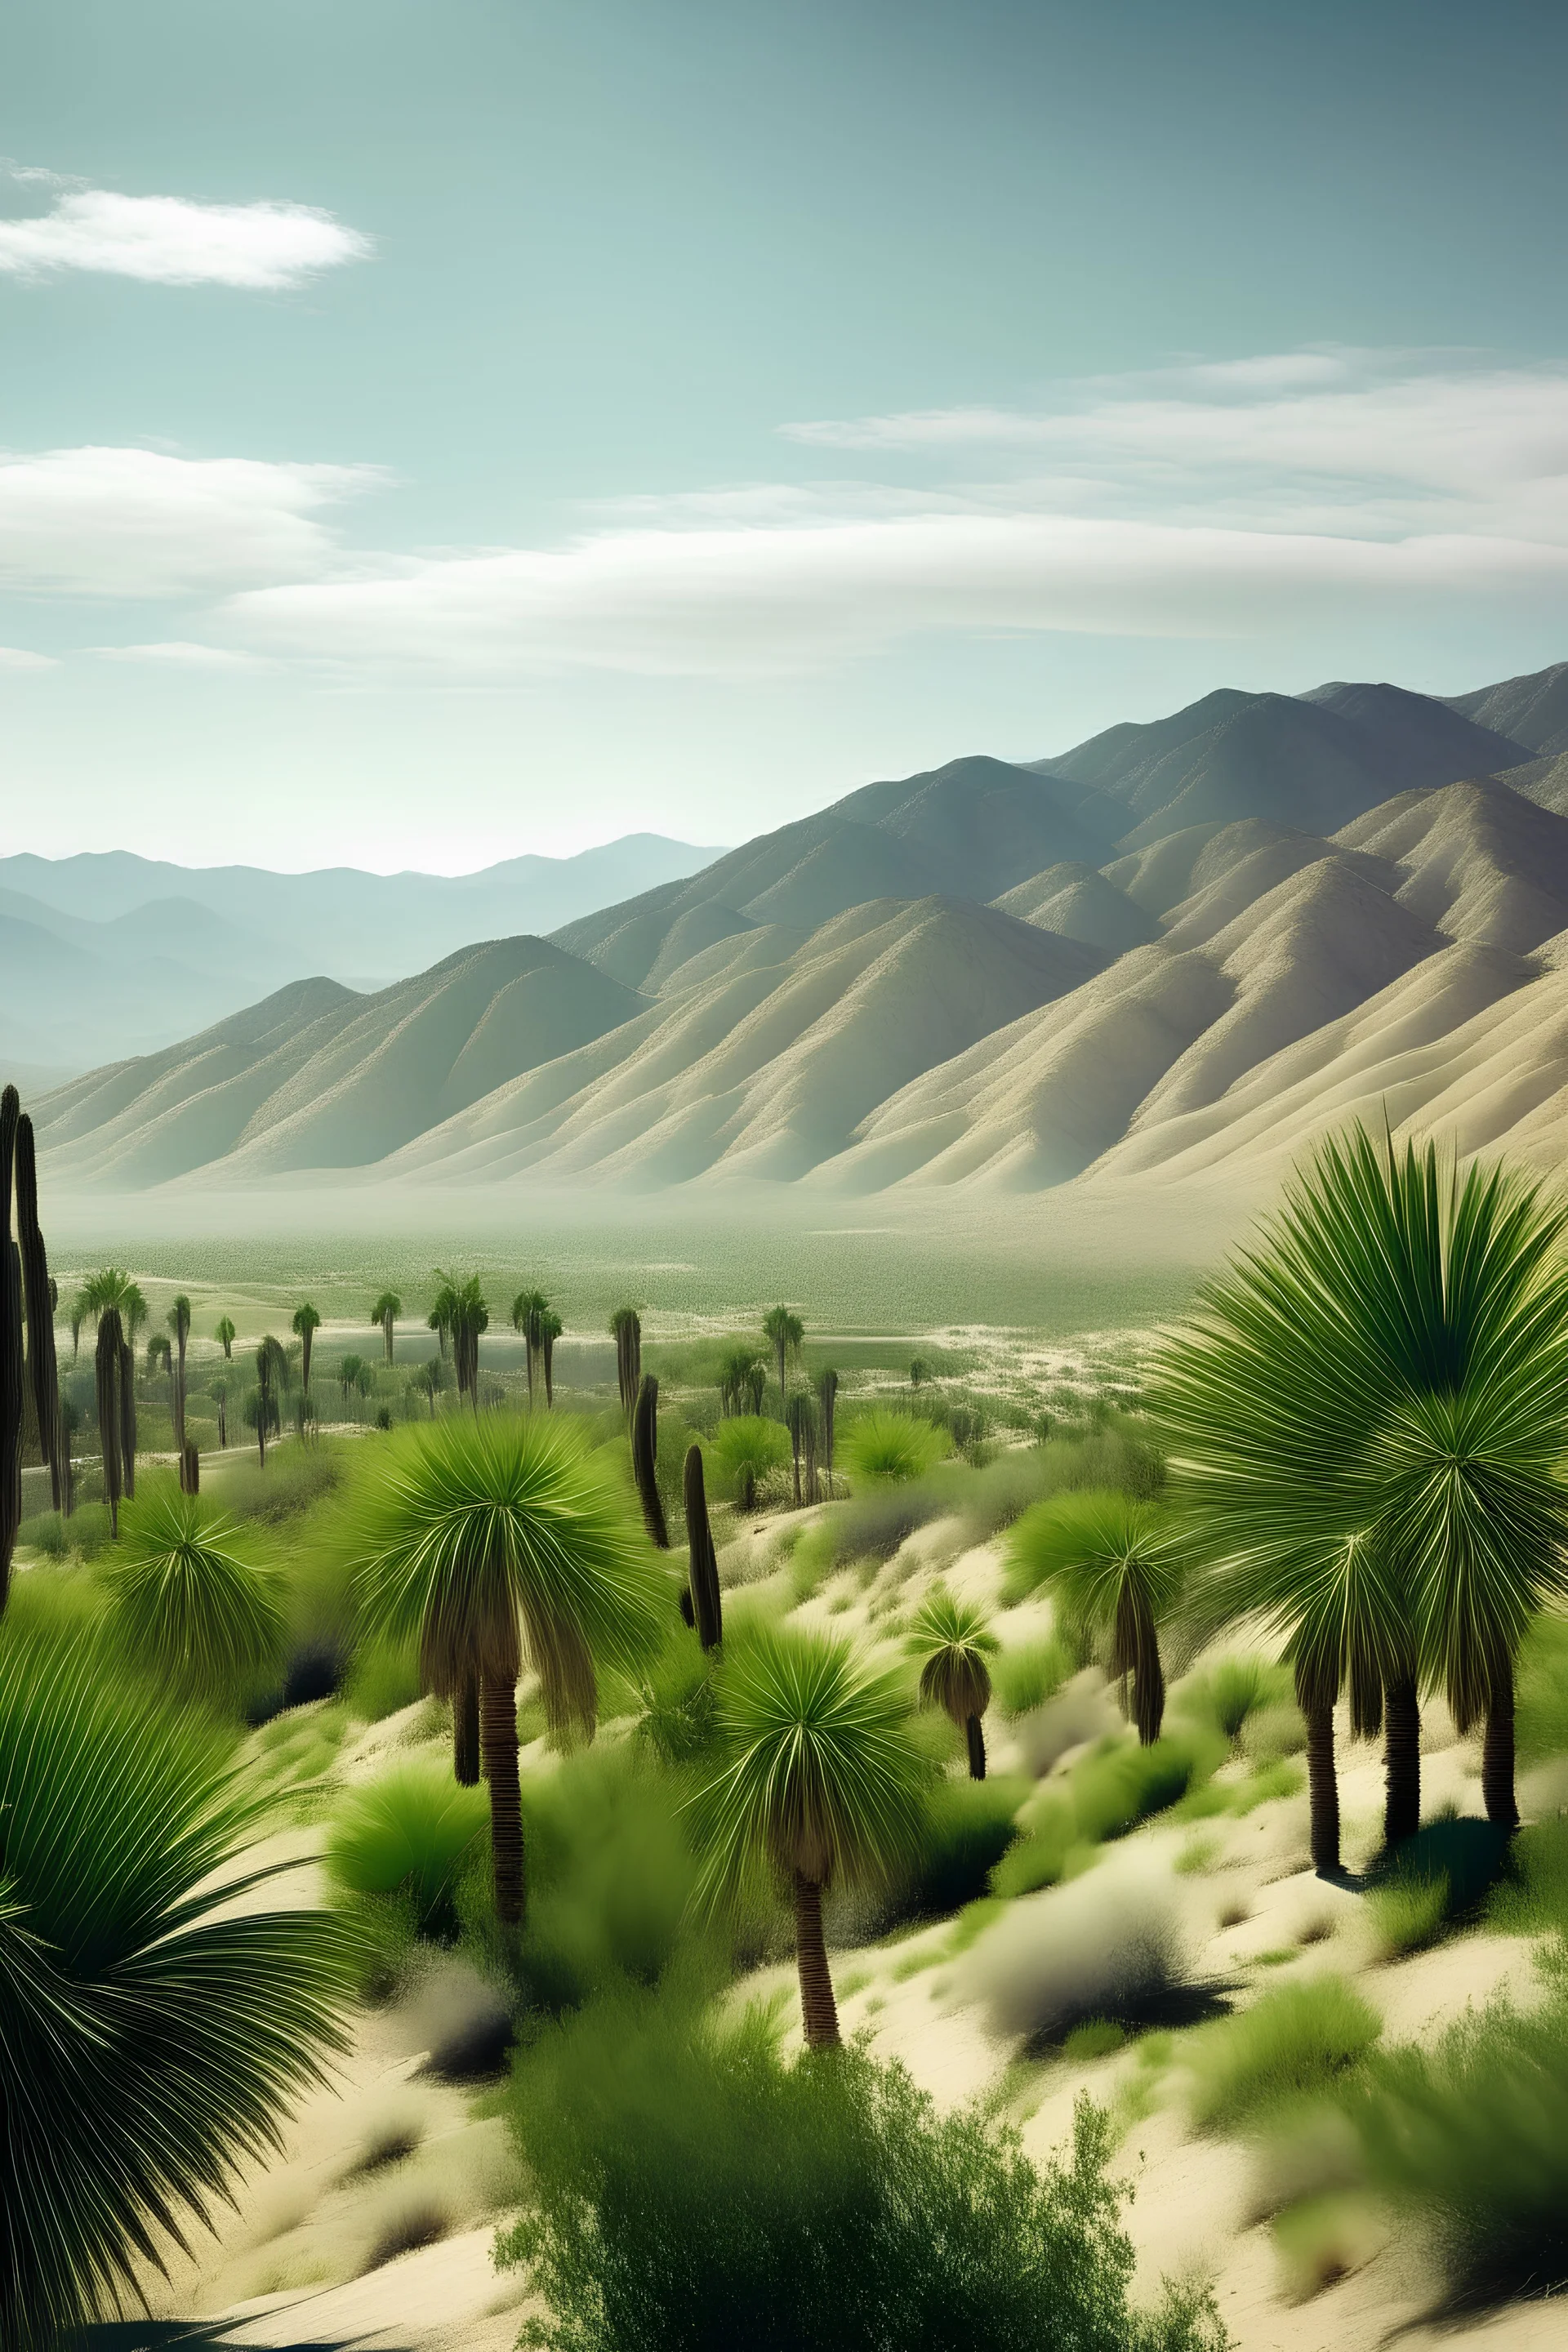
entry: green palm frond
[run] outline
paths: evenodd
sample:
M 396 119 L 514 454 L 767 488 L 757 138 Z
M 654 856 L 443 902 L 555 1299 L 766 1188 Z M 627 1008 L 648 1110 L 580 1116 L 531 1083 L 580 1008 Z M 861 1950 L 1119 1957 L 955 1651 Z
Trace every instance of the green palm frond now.
M 1131 1677 L 1131 1706 L 1142 1739 L 1155 1738 L 1163 1715 L 1165 1683 L 1157 1631 L 1181 1600 L 1185 1575 L 1186 1553 L 1166 1516 L 1156 1506 L 1112 1490 L 1080 1490 L 1048 1498 L 1026 1511 L 1012 1531 L 1005 1556 L 1005 1593 L 1016 1601 L 1044 1584 L 1049 1588 L 1060 1623 L 1080 1642 L 1101 1642 L 1109 1672 L 1121 1682 L 1124 1707 Z
M 11 1637 L 0 1651 L 0 2077 L 7 2134 L 5 2229 L 0 2237 L 0 2341 L 20 2352 L 42 2352 L 87 2317 L 137 2292 L 135 2273 L 232 2190 L 239 2167 L 277 2144 L 279 2121 L 295 2092 L 320 2075 L 321 2053 L 342 2045 L 337 2020 L 346 1973 L 339 1927 L 320 1911 L 225 1911 L 241 1886 L 237 1850 L 256 1833 L 260 1811 L 229 1770 L 226 1751 L 202 1726 L 115 1688 L 90 1658 Z
M 703 1862 L 698 1900 L 713 1907 L 740 1896 L 757 1864 L 767 1864 L 786 1879 L 796 1873 L 816 1884 L 876 1884 L 895 1869 L 920 1840 L 931 1768 L 910 1739 L 908 1704 L 895 1679 L 868 1672 L 847 1643 L 793 1627 L 763 1633 L 726 1662 L 717 1708 L 727 1761 L 691 1802 Z
M 228 1693 L 278 1661 L 285 1631 L 278 1577 L 258 1556 L 239 1526 L 200 1498 L 182 1492 L 172 1481 L 160 1480 L 123 1507 L 120 1551 L 107 1575 L 118 1621 L 130 1648 L 186 1686 L 212 1695 Z
M 985 1714 L 993 1693 L 987 1660 L 999 1647 L 981 1610 L 957 1600 L 945 1586 L 939 1585 L 926 1598 L 910 1626 L 906 1643 L 910 1654 L 921 1661 L 920 1692 L 923 1703 L 941 1706 L 961 1728 L 973 1717 Z
M 568 1422 L 497 1413 L 408 1428 L 363 1466 L 348 1507 L 347 1538 L 363 1616 L 389 1637 L 417 1641 L 430 1686 L 449 1691 L 467 1665 L 515 1680 L 525 1655 L 538 1673 L 552 1728 L 592 1725 L 596 1706 L 596 1664 L 634 1665 L 657 1647 L 668 1618 L 670 1585 L 631 1523 L 615 1470 L 587 1450 Z

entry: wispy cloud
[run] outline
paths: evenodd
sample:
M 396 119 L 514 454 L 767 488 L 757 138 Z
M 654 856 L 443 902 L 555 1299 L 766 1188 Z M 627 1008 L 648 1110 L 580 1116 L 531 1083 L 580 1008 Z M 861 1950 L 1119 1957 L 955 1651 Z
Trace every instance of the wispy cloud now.
M 193 641 L 173 640 L 116 646 L 100 646 L 90 649 L 100 657 L 118 662 L 180 668 L 219 675 L 263 671 L 274 667 L 266 657 L 256 654 Z
M 88 446 L 26 456 L 0 456 L 0 584 L 20 589 L 102 596 L 163 596 L 310 578 L 338 561 L 337 547 L 321 518 L 325 509 L 384 478 L 374 468 L 268 463 L 237 458 L 195 459 L 139 448 Z
M 277 290 L 294 287 L 321 271 L 371 257 L 374 241 L 322 210 L 293 203 L 208 204 L 177 196 L 133 195 L 60 182 L 51 174 L 12 167 L 5 175 L 29 207 L 24 216 L 0 218 L 0 273 L 36 280 L 70 271 L 105 273 L 170 286 L 219 285 L 255 290 Z M 30 209 L 41 192 L 51 198 L 46 210 Z
M 31 650 L 0 646 L 0 673 L 28 673 L 45 671 L 59 666 L 55 658 Z

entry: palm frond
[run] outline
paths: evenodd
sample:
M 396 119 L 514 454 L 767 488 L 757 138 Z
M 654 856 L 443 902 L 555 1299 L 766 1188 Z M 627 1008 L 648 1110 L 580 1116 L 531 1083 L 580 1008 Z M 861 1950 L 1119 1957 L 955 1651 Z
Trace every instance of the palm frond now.
M 906 1643 L 910 1654 L 921 1661 L 920 1690 L 922 1702 L 941 1706 L 961 1728 L 973 1717 L 983 1716 L 989 1706 L 993 1689 L 987 1660 L 999 1647 L 981 1610 L 957 1600 L 945 1586 L 939 1585 L 927 1596 L 911 1624 Z
M 286 1631 L 278 1576 L 261 1559 L 238 1525 L 195 1496 L 184 1495 L 172 1480 L 160 1480 L 123 1507 L 121 1549 L 107 1577 L 120 1626 L 130 1648 L 183 1685 L 214 1695 L 228 1692 L 278 1661 Z

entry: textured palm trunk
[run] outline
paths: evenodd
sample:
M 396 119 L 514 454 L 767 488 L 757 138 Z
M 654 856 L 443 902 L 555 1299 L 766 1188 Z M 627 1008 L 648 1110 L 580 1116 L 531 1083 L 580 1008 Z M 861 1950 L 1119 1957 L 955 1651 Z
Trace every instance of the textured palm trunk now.
M 522 1921 L 525 1901 L 524 1850 L 521 1818 L 515 1685 L 505 1676 L 487 1673 L 481 1677 L 479 1691 L 481 1759 L 489 1790 L 494 1895 L 497 1918 L 503 1927 L 516 1927 Z
M 21 1514 L 21 1459 L 26 1368 L 23 1345 L 22 1272 L 20 1255 L 11 1239 L 11 1197 L 19 1099 L 15 1087 L 7 1086 L 0 1098 L 0 1607 L 8 1591 L 13 1551 Z
M 118 1538 L 118 1508 L 122 1487 L 120 1449 L 121 1420 L 119 1391 L 122 1349 L 119 1313 L 111 1307 L 100 1318 L 95 1357 L 95 1380 L 104 1499 L 110 1519 L 111 1534 Z
M 301 1388 L 308 1396 L 310 1387 L 311 1350 L 313 1333 L 308 1327 L 301 1335 Z M 182 1385 L 184 1379 L 184 1344 L 182 1340 L 181 1352 L 181 1374 Z
M 1416 1833 L 1420 1824 L 1420 1716 L 1418 1692 L 1414 1676 L 1405 1676 L 1386 1685 L 1384 1696 L 1385 1780 L 1384 1842 L 1389 1848 Z
M 1515 1700 L 1512 1660 L 1507 1661 L 1497 1675 L 1487 1715 L 1483 1739 L 1482 1786 L 1488 1821 L 1510 1831 L 1519 1825 L 1515 1784 Z
M 453 1697 L 454 1772 L 457 1781 L 463 1786 L 477 1786 L 480 1777 L 480 1722 L 479 1677 L 473 1670 L 464 1671 Z
M 786 1351 L 784 1343 L 781 1339 L 777 1347 L 778 1373 L 781 1396 L 781 1412 L 787 1403 L 787 1393 L 785 1382 L 786 1362 Z
M 42 1454 L 50 1472 L 52 1506 L 58 1512 L 62 1507 L 59 1433 L 59 1401 L 54 1322 L 56 1295 L 48 1273 L 47 1252 L 38 1222 L 35 1135 L 29 1116 L 22 1112 L 16 1124 L 15 1174 L 18 1237 L 26 1330 L 27 1370 Z
M 1307 1749 L 1310 1823 L 1310 1835 L 1311 1864 L 1320 1875 L 1336 1875 L 1341 1869 L 1339 1796 L 1334 1748 L 1333 1712 L 1331 1705 L 1317 1704 L 1307 1708 Z
M 837 2048 L 841 2042 L 836 2002 L 822 1927 L 820 1884 L 797 1872 L 793 1882 L 796 1949 L 805 2039 L 808 2049 Z
M 198 1449 L 194 1443 L 187 1442 L 181 1449 L 179 1473 L 181 1490 L 191 1496 L 199 1494 L 200 1477 L 200 1461 Z
M 553 1341 L 547 1337 L 542 1347 L 542 1366 L 546 1407 L 547 1411 L 552 1410 L 552 1354 Z
M 970 1777 L 974 1780 L 983 1781 L 986 1776 L 986 1757 L 982 1721 L 978 1714 L 971 1714 L 966 1720 L 965 1727 Z
M 135 1465 L 138 1436 L 135 1392 L 135 1359 L 132 1345 L 127 1340 L 123 1347 L 120 1394 L 121 1412 L 121 1478 L 123 1494 L 127 1499 L 133 1499 L 135 1493 Z

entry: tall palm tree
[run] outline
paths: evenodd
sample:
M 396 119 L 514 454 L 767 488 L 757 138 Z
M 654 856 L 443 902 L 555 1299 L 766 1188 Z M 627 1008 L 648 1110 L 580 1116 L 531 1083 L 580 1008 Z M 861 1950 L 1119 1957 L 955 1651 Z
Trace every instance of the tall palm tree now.
M 876 1884 L 893 1872 L 920 1842 L 930 1769 L 910 1738 L 908 1705 L 894 1680 L 869 1673 L 847 1642 L 783 1627 L 761 1635 L 727 1663 L 719 1685 L 719 1718 L 727 1756 L 694 1801 L 694 1818 L 704 1855 L 699 1895 L 712 1906 L 737 1898 L 758 1864 L 772 1866 L 792 1901 L 804 2030 L 808 2049 L 837 2047 L 841 2038 L 822 1924 L 822 1895 L 829 1885 Z
M 801 1318 L 782 1304 L 768 1310 L 763 1320 L 763 1336 L 773 1349 L 777 1367 L 781 1399 L 781 1411 L 787 1398 L 786 1366 L 788 1361 L 797 1360 L 804 1342 L 804 1324 Z
M 396 1321 L 404 1313 L 403 1300 L 396 1292 L 387 1288 L 379 1295 L 373 1307 L 370 1319 L 373 1327 L 379 1327 L 383 1334 L 386 1365 L 391 1366 L 395 1360 L 395 1334 Z
M 809 1391 L 800 1391 L 786 1401 L 785 1422 L 791 1443 L 794 1479 L 794 1499 L 796 1507 L 819 1500 L 816 1486 L 817 1423 L 815 1399 Z M 805 1474 L 803 1494 L 803 1461 Z
M 306 1394 L 310 1394 L 312 1345 L 314 1335 L 321 1321 L 319 1312 L 311 1302 L 304 1301 L 298 1306 L 291 1318 L 291 1329 L 301 1341 L 301 1386 Z
M 233 1345 L 237 1335 L 236 1327 L 230 1318 L 226 1315 L 219 1318 L 215 1328 L 215 1336 L 222 1347 L 226 1360 L 232 1360 Z
M 449 1335 L 459 1399 L 466 1395 L 477 1412 L 478 1402 L 479 1339 L 489 1326 L 489 1312 L 478 1275 L 460 1281 L 437 1268 L 439 1287 L 430 1320 L 442 1336 L 443 1352 Z
M 177 1360 L 171 1371 L 173 1389 L 173 1422 L 176 1450 L 183 1451 L 184 1446 L 186 1356 L 192 1313 L 190 1299 L 185 1294 L 177 1294 L 165 1318 L 168 1328 L 174 1339 Z
M 730 1350 L 721 1363 L 719 1385 L 722 1414 L 727 1417 L 761 1414 L 764 1396 L 767 1372 L 766 1360 L 752 1345 L 742 1344 Z
M 482 1762 L 489 1788 L 496 1910 L 501 1924 L 514 1927 L 524 1916 L 525 1885 L 515 1688 L 525 1662 L 538 1673 L 548 1724 L 559 1737 L 576 1727 L 593 1736 L 597 1708 L 596 1664 L 632 1664 L 657 1643 L 670 1589 L 628 1526 L 615 1474 L 587 1451 L 568 1422 L 496 1414 L 405 1429 L 366 1466 L 353 1544 L 356 1590 L 365 1622 L 393 1638 L 417 1640 L 425 1681 L 437 1694 L 456 1697 L 470 1672 L 479 1676 Z
M 1194 1321 L 1166 1347 L 1152 1391 L 1171 1444 L 1173 1481 L 1196 1516 L 1212 1562 L 1198 1593 L 1204 1612 L 1253 1613 L 1289 1638 L 1321 1752 L 1328 1706 L 1344 1685 L 1363 1725 L 1384 1705 L 1389 1736 L 1386 1828 L 1402 1835 L 1418 1813 L 1416 1674 L 1443 1689 L 1461 1729 L 1485 1718 L 1483 1788 L 1489 1818 L 1513 1825 L 1513 1661 L 1533 1613 L 1568 1591 L 1568 1496 L 1562 1401 L 1568 1380 L 1568 1213 L 1521 1173 L 1475 1163 L 1461 1180 L 1430 1145 L 1399 1148 L 1356 1127 L 1316 1153 L 1253 1248 L 1202 1295 Z
M 983 1781 L 986 1776 L 986 1759 L 982 1719 L 992 1699 L 992 1683 L 987 1660 L 999 1647 L 981 1611 L 956 1599 L 944 1586 L 937 1586 L 927 1597 L 911 1625 L 908 1647 L 921 1663 L 920 1691 L 923 1703 L 941 1706 L 965 1738 L 970 1778 Z
M 839 1377 L 836 1370 L 827 1367 L 821 1372 L 818 1381 L 818 1397 L 822 1441 L 821 1448 L 823 1466 L 830 1496 L 833 1491 L 833 1475 L 835 1465 L 835 1439 L 836 1408 Z
M 1159 1642 L 1159 1626 L 1175 1609 L 1184 1581 L 1181 1554 L 1157 1507 L 1117 1492 L 1091 1490 L 1062 1495 L 1034 1506 L 1016 1522 L 1008 1543 L 1006 1591 L 1015 1600 L 1043 1584 L 1048 1586 L 1064 1625 L 1081 1638 L 1105 1642 L 1109 1672 L 1121 1683 L 1124 1707 L 1135 1722 L 1141 1743 L 1151 1744 L 1159 1738 L 1165 1703 L 1165 1679 Z
M 231 1697 L 246 1682 L 277 1664 L 283 1644 L 284 1621 L 276 1576 L 255 1553 L 239 1526 L 199 1499 L 161 1481 L 124 1512 L 120 1553 L 108 1579 L 119 1627 L 129 1648 L 176 1685 L 205 1698 Z
M 229 1383 L 221 1378 L 212 1382 L 210 1392 L 213 1397 L 216 1411 L 218 1442 L 220 1449 L 226 1450 L 226 1405 L 229 1394 Z
M 440 1354 L 444 1360 L 447 1354 L 457 1305 L 458 1286 L 453 1277 L 436 1268 L 437 1288 L 427 1318 L 428 1325 L 437 1334 Z
M 437 1356 L 424 1361 L 418 1365 L 413 1377 L 413 1384 L 427 1396 L 432 1421 L 436 1416 L 436 1398 L 445 1384 L 445 1369 L 440 1358 Z
M 521 1291 L 512 1301 L 511 1318 L 513 1328 L 524 1337 L 527 1386 L 530 1403 L 534 1400 L 536 1359 L 542 1354 L 543 1340 L 542 1319 L 550 1311 L 549 1301 L 541 1290 L 533 1288 Z
M 46 2352 L 127 2297 L 139 2301 L 160 2245 L 237 2188 L 241 2170 L 268 2154 L 300 2092 L 322 2079 L 321 2056 L 340 2048 L 346 1972 L 340 1925 L 320 1909 L 259 1907 L 249 1860 L 267 1804 L 197 1718 L 130 1685 L 92 1647 L 19 1639 L 0 1649 L 0 1979 L 5 1984 L 0 2098 L 6 2122 L 5 2229 L 0 2235 L 0 2339 L 10 2352 Z

